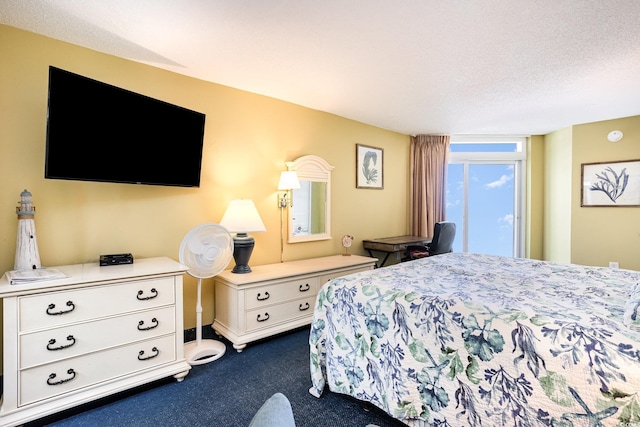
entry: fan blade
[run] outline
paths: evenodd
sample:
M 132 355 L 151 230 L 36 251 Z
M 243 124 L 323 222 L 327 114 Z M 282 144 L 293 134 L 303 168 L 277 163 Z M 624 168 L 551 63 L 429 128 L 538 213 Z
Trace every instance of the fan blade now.
M 187 244 L 188 247 L 191 252 L 195 254 L 199 254 L 203 253 L 204 249 L 204 245 L 200 239 L 196 237 L 197 238 L 190 239 Z
M 198 278 L 206 278 L 214 276 L 226 268 L 233 256 L 233 240 L 229 232 L 222 226 L 215 224 L 204 224 L 191 230 L 183 240 L 180 250 L 180 258 L 181 262 L 189 267 L 189 274 Z

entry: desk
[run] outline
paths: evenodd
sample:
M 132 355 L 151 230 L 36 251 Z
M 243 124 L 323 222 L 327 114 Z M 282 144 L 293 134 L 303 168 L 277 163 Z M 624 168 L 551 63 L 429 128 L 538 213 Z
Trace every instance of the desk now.
M 395 236 L 397 237 L 382 238 L 363 240 L 363 246 L 368 252 L 371 257 L 374 257 L 372 251 L 386 252 L 386 255 L 380 264 L 375 267 L 383 267 L 391 253 L 404 252 L 409 245 L 425 245 L 431 242 L 431 239 L 419 236 Z

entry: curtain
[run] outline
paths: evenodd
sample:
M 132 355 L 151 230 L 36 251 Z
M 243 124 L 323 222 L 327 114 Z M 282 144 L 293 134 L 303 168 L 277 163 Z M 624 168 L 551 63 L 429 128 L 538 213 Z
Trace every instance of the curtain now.
M 445 220 L 446 206 L 445 202 L 446 184 L 446 173 L 447 172 L 450 135 L 418 135 L 411 137 L 411 155 L 410 159 L 411 177 L 411 196 L 410 213 L 411 235 L 426 237 L 432 237 L 435 223 Z

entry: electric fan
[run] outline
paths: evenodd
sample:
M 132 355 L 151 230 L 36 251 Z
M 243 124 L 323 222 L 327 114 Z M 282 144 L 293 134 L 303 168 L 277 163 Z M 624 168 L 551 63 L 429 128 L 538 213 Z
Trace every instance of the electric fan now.
M 190 365 L 199 365 L 213 361 L 221 357 L 226 352 L 226 346 L 221 342 L 208 339 L 202 340 L 202 314 L 201 295 L 202 279 L 211 278 L 225 269 L 232 258 L 234 248 L 232 236 L 222 225 L 207 223 L 194 228 L 186 235 L 181 243 L 179 257 L 181 263 L 189 268 L 188 274 L 197 278 L 196 333 L 196 341 L 187 343 L 185 347 L 185 358 Z

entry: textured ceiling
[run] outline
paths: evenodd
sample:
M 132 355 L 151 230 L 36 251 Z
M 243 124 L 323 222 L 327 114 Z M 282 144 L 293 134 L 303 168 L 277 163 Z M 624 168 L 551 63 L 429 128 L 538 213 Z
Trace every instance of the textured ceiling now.
M 101 0 L 1 0 L 0 23 L 197 78 L 277 98 L 406 134 L 543 134 L 575 124 L 640 115 L 640 0 Z

